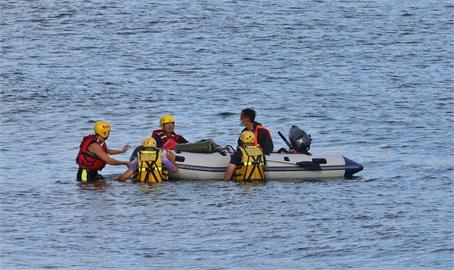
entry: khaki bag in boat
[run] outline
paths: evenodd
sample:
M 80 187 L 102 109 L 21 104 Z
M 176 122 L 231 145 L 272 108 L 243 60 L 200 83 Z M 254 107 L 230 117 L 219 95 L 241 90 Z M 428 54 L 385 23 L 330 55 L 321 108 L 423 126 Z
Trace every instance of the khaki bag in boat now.
M 197 153 L 212 153 L 220 151 L 221 148 L 222 150 L 222 147 L 216 144 L 213 140 L 209 139 L 204 139 L 194 143 L 177 144 L 176 147 L 176 151 L 181 151 Z

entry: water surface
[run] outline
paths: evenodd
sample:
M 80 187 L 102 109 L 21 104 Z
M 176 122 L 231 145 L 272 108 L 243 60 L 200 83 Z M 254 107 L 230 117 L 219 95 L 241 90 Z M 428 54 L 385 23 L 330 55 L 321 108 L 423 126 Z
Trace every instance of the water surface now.
M 89 269 L 98 268 L 121 269 L 297 269 L 305 268 L 414 269 L 452 269 L 454 265 L 453 195 L 454 43 L 452 1 L 168 1 L 108 1 L 7 1 L 0 2 L 0 111 L 1 115 L 0 142 L 0 225 L 0 265 L 2 269 Z M 177 131 L 192 141 L 211 137 L 222 145 L 234 143 L 240 131 L 239 111 L 249 105 L 258 111 L 258 120 L 270 128 L 277 148 L 285 146 L 277 135 L 278 129 L 285 134 L 293 123 L 302 127 L 313 136 L 312 153 L 340 153 L 364 165 L 365 169 L 357 178 L 319 181 L 271 181 L 254 187 L 219 181 L 196 182 L 192 181 L 167 182 L 156 187 L 111 181 L 98 185 L 80 185 L 75 182 L 76 166 L 74 160 L 81 138 L 90 133 L 94 120 L 108 119 L 114 128 L 108 142 L 111 148 L 119 148 L 126 143 L 137 145 L 156 128 L 162 113 L 175 114 Z M 120 173 L 124 168 L 110 166 L 102 172 L 107 175 Z

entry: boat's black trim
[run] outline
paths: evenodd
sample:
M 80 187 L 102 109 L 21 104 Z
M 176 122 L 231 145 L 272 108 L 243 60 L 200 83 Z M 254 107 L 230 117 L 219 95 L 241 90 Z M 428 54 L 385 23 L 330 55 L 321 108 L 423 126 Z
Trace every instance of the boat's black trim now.
M 179 169 L 192 170 L 210 172 L 224 172 L 226 171 L 226 167 L 211 167 L 201 166 L 182 164 L 177 164 L 177 165 Z
M 271 172 L 275 172 L 298 171 L 324 171 L 343 170 L 347 171 L 348 170 L 353 170 L 357 168 L 356 166 L 353 167 L 341 165 L 334 165 L 332 166 L 320 166 L 320 169 L 315 170 L 312 168 L 308 168 L 297 166 L 289 166 L 271 167 L 267 167 L 266 171 Z M 192 170 L 208 172 L 225 172 L 226 168 L 227 167 L 212 167 L 192 165 L 182 164 L 177 164 L 179 169 Z
M 296 163 L 296 165 L 297 165 L 306 169 L 306 170 L 315 171 L 320 171 L 322 170 L 320 165 L 321 164 L 310 161 L 301 161 Z

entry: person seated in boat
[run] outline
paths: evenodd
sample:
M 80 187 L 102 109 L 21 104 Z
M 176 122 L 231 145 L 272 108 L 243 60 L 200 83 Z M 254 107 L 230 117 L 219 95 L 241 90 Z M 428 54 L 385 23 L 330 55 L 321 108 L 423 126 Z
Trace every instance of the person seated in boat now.
M 177 143 L 181 144 L 182 143 L 189 143 L 183 136 L 179 135 L 174 132 L 175 125 L 175 121 L 173 115 L 165 115 L 160 118 L 160 129 L 153 131 L 151 136 L 157 140 L 157 146 L 161 148 L 170 149 L 174 150 Z
M 238 181 L 259 181 L 264 180 L 264 171 L 266 164 L 266 160 L 260 145 L 255 143 L 255 135 L 250 131 L 243 131 L 240 136 L 241 144 L 236 151 L 232 154 L 231 159 L 224 176 L 224 180 L 228 180 L 232 179 Z
M 115 165 L 123 165 L 128 166 L 130 162 L 116 160 L 108 156 L 123 153 L 124 153 L 128 150 L 130 146 L 126 145 L 120 150 L 109 149 L 106 144 L 106 141 L 110 135 L 111 127 L 110 123 L 106 121 L 97 121 L 95 124 L 93 129 L 95 134 L 92 134 L 84 137 L 80 145 L 80 149 L 76 158 L 76 162 L 79 166 L 77 174 L 77 180 L 83 182 L 100 180 L 105 178 L 97 172 L 104 168 L 106 164 Z
M 122 182 L 126 181 L 127 179 L 131 177 L 137 181 L 149 183 L 159 183 L 168 179 L 168 172 L 177 172 L 177 168 L 175 164 L 175 154 L 169 150 L 162 150 L 158 148 L 156 140 L 152 137 L 147 137 L 143 142 L 140 149 L 137 153 L 137 157 L 132 160 L 127 171 L 120 175 L 117 179 Z
M 272 152 L 274 147 L 270 131 L 261 124 L 255 121 L 256 113 L 252 108 L 247 108 L 242 110 L 240 115 L 240 119 L 242 123 L 245 127 L 242 131 L 243 132 L 248 130 L 254 133 L 255 137 L 254 143 L 260 145 L 264 153 L 268 154 Z M 241 145 L 240 139 L 238 139 L 238 145 Z

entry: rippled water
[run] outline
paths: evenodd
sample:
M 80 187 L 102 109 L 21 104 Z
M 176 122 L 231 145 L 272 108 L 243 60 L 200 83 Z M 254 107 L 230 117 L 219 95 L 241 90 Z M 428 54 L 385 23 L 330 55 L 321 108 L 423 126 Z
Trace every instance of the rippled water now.
M 2 269 L 38 269 L 42 268 L 87 269 L 101 268 L 118 269 L 303 269 L 369 268 L 377 269 L 452 269 L 454 265 L 453 190 L 454 138 L 454 60 L 453 1 L 445 1 L 65 1 L 5 1 L 0 2 L 0 110 L 1 114 L 0 145 L 0 225 L 0 265 Z M 189 181 L 167 182 L 157 187 L 110 181 L 97 185 L 78 185 L 75 180 L 76 167 L 74 160 L 82 136 L 88 134 L 95 119 L 107 119 L 114 125 L 108 145 L 119 149 L 124 143 L 137 144 L 154 129 L 163 113 L 174 113 L 178 131 L 191 141 L 211 137 L 221 144 L 233 144 L 240 132 L 239 111 L 249 105 L 258 111 L 258 119 L 271 129 L 277 148 L 284 146 L 277 135 L 278 129 L 285 133 L 293 123 L 299 125 L 313 135 L 313 153 L 340 153 L 364 165 L 365 169 L 354 180 L 296 181 L 272 181 L 256 186 L 245 186 L 223 181 L 193 182 Z M 108 175 L 120 173 L 124 168 L 109 167 L 103 172 Z

